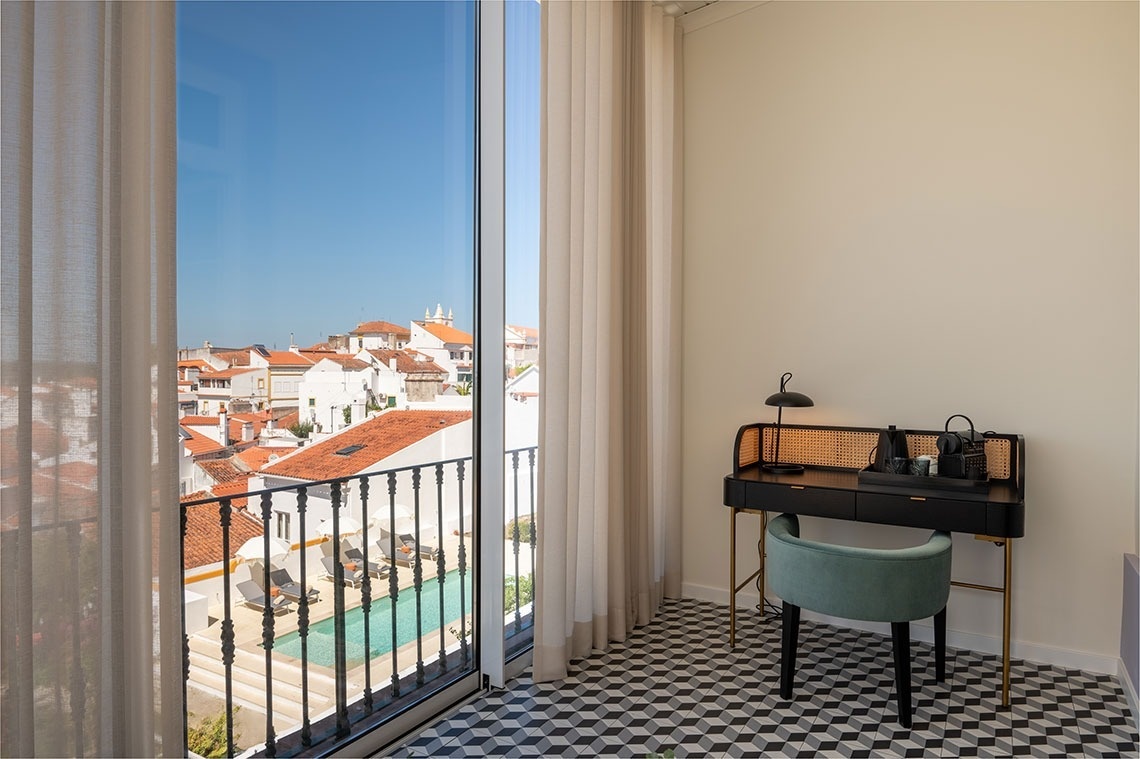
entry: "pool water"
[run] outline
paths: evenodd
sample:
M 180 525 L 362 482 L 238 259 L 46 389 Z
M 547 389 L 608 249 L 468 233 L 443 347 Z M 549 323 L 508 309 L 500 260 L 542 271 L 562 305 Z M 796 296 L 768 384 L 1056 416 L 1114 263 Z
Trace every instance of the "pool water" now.
M 439 629 L 440 613 L 439 580 L 433 577 L 424 581 L 421 587 L 421 629 L 417 632 L 416 617 L 416 595 L 413 587 L 400 589 L 396 603 L 396 647 L 415 641 L 420 633 L 426 635 Z M 373 658 L 392 651 L 392 600 L 386 596 L 372 602 L 369 618 L 370 630 L 368 655 Z M 307 660 L 313 664 L 335 668 L 335 618 L 328 618 L 309 626 Z M 347 668 L 353 668 L 366 662 L 363 607 L 358 606 L 345 613 L 345 643 Z M 460 620 L 460 584 L 458 570 L 452 570 L 445 575 L 443 601 L 445 627 Z M 301 639 L 297 631 L 276 638 L 274 651 L 301 659 Z M 468 570 L 463 582 L 466 612 L 470 613 L 473 607 L 471 574 Z M 345 587 L 346 599 L 349 594 L 360 590 Z

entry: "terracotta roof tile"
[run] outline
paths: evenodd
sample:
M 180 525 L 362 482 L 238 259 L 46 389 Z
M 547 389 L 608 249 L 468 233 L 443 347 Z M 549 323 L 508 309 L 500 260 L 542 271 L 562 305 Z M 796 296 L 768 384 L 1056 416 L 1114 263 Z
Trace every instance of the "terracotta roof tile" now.
M 248 366 L 234 366 L 224 370 L 205 372 L 199 373 L 199 381 L 218 379 L 229 379 L 235 376 L 251 372 L 258 371 L 258 368 L 252 368 Z
M 313 360 L 297 353 L 290 351 L 285 351 L 267 350 L 263 356 L 270 366 L 311 366 L 314 362 Z
M 222 553 L 222 530 L 220 524 L 220 503 L 211 503 L 186 508 L 186 533 L 183 541 L 185 548 L 184 569 L 192 569 L 223 561 L 226 557 Z M 229 539 L 231 551 L 236 551 L 246 540 L 263 535 L 262 523 L 243 509 L 238 508 L 232 512 Z M 209 497 L 209 493 L 201 491 L 181 498 L 183 502 Z
M 231 366 L 248 366 L 250 362 L 249 349 L 245 349 L 226 351 L 218 351 L 213 353 L 214 356 L 224 361 Z
M 506 325 L 511 329 L 526 338 L 533 338 L 537 340 L 539 337 L 539 329 L 516 325 Z
M 474 339 L 472 335 L 450 326 L 438 323 L 422 322 L 415 322 L 428 332 L 447 344 L 457 344 L 470 346 L 474 346 Z
M 395 334 L 397 338 L 403 337 L 410 338 L 410 330 L 399 325 L 381 320 L 360 323 L 350 334 L 354 335 L 373 334 Z
M 343 369 L 351 371 L 358 371 L 369 368 L 369 364 L 350 355 L 344 354 L 321 354 L 312 356 L 313 362 L 316 363 L 322 360 L 328 360 L 339 364 Z
M 194 456 L 197 456 L 222 450 L 225 448 L 220 443 L 201 434 L 192 430 L 182 427 L 191 437 L 182 441 L 185 448 Z
M 420 354 L 414 351 L 404 350 L 393 350 L 369 349 L 367 352 L 386 366 L 390 366 L 390 359 L 395 358 L 397 362 L 397 371 L 404 374 L 431 373 L 446 375 L 448 373 L 432 360 L 417 361 L 415 356 Z
M 178 420 L 180 425 L 193 426 L 217 426 L 219 423 L 219 417 L 215 416 L 187 415 Z
M 248 478 L 249 475 L 237 469 L 233 463 L 226 459 L 213 459 L 195 462 L 201 468 L 217 483 L 223 483 L 243 477 Z M 216 488 L 213 493 L 218 494 Z
M 262 470 L 264 473 L 306 480 L 320 480 L 355 474 L 362 471 L 393 454 L 449 426 L 471 419 L 471 411 L 392 410 L 361 423 L 314 445 L 305 447 Z M 364 447 L 348 455 L 340 455 L 335 452 L 356 444 Z
M 271 456 L 277 455 L 279 458 L 284 452 L 280 449 L 264 447 L 252 447 L 236 454 L 251 470 L 256 471 L 260 470 L 263 466 L 269 462 Z

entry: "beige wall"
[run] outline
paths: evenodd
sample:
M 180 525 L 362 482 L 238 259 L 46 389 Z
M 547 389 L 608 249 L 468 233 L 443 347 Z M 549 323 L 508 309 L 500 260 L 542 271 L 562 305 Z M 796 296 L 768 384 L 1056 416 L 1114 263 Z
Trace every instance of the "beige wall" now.
M 776 417 L 763 403 L 785 370 L 796 373 L 791 388 L 811 395 L 818 405 L 785 414 L 788 422 L 937 429 L 954 412 L 968 413 L 981 428 L 1025 435 L 1027 442 L 1027 536 L 1015 545 L 1014 636 L 1023 651 L 1081 652 L 1114 659 L 1119 655 L 1122 553 L 1137 551 L 1138 251 L 1138 5 L 1131 3 L 770 3 L 685 34 L 684 573 L 687 593 L 715 597 L 727 588 L 727 513 L 722 504 L 721 478 L 730 468 L 733 436 L 739 424 Z M 948 624 L 961 634 L 1000 635 L 1000 596 L 955 589 Z M 1002 553 L 988 543 L 955 537 L 956 579 L 999 583 Z M 882 545 L 916 542 L 919 532 L 814 520 L 807 533 L 838 541 Z M 746 517 L 739 549 L 755 558 L 756 520 Z

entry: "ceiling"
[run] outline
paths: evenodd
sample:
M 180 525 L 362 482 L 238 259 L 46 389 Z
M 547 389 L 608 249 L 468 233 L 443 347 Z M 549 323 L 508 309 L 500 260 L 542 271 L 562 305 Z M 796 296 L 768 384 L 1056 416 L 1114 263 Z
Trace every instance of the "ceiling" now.
M 668 15 L 679 17 L 717 2 L 717 0 L 653 0 L 654 4 L 662 7 Z

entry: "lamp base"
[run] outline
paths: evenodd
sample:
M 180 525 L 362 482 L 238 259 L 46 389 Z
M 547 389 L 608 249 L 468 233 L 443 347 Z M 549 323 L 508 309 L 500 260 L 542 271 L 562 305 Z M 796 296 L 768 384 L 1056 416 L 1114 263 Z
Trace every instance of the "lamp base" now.
M 796 464 L 786 464 L 777 463 L 773 464 L 763 464 L 762 469 L 768 472 L 780 474 L 799 474 L 804 472 L 804 466 Z

